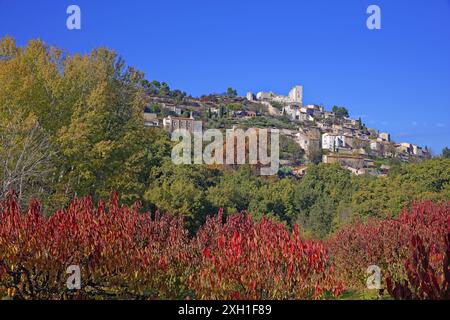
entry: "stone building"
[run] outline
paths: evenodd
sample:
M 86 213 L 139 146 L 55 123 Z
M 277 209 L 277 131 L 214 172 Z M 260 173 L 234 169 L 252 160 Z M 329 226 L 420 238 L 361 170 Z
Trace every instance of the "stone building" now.
M 144 125 L 147 127 L 158 127 L 159 125 L 159 119 L 157 119 L 157 114 L 153 113 L 145 112 L 144 115 Z
M 332 151 L 335 151 L 340 148 L 346 148 L 347 146 L 346 140 L 346 136 L 342 135 L 338 135 L 326 133 L 322 135 L 322 148 L 325 149 Z
M 321 149 L 321 137 L 320 130 L 316 128 L 312 128 L 304 129 L 300 128 L 299 131 L 293 134 L 294 139 L 305 152 L 308 157 L 312 152 L 317 151 Z
M 179 117 L 175 117 L 169 116 L 163 119 L 163 124 L 164 128 L 170 132 L 173 132 L 174 130 L 181 129 L 185 129 L 189 131 L 190 132 L 194 132 L 196 122 L 194 118 L 191 113 L 191 115 L 189 118 Z
M 391 138 L 389 133 L 379 133 L 378 138 L 379 140 L 387 142 L 391 142 Z
M 341 166 L 354 168 L 355 169 L 359 169 L 364 168 L 364 158 L 360 156 L 350 155 L 331 154 L 327 155 L 323 155 L 323 163 L 330 164 L 334 164 L 336 163 L 341 165 Z
M 289 96 L 276 95 L 275 93 L 271 92 L 261 92 L 257 93 L 257 97 L 256 95 L 257 100 L 263 100 L 282 103 L 287 104 L 293 103 L 297 104 L 302 105 L 303 94 L 303 90 L 302 86 L 298 85 L 291 89 L 288 95 Z

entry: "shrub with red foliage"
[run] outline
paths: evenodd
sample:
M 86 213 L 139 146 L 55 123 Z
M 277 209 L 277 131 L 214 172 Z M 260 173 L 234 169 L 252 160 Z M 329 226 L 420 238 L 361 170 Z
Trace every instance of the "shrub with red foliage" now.
M 200 298 L 205 299 L 307 299 L 324 297 L 327 293 L 331 296 L 339 296 L 343 288 L 342 283 L 335 281 L 333 269 L 328 260 L 328 252 L 321 243 L 301 240 L 297 225 L 290 233 L 283 224 L 266 219 L 254 223 L 249 215 L 241 214 L 232 216 L 227 219 L 226 223 L 222 225 L 222 214 L 217 216 L 209 219 L 198 233 L 196 241 L 196 249 L 202 252 L 202 259 L 200 272 L 191 275 L 191 286 Z
M 130 208 L 118 205 L 118 194 L 113 194 L 108 205 L 102 201 L 95 207 L 90 198 L 74 199 L 66 210 L 60 210 L 48 218 L 42 216 L 38 201 L 31 202 L 27 211 L 21 214 L 14 194 L 10 194 L 6 199 L 0 202 L 0 297 L 6 296 L 18 299 L 85 299 L 100 298 L 155 299 L 161 298 L 174 299 L 192 298 L 211 299 L 231 299 L 235 298 L 264 299 L 320 298 L 328 291 L 338 296 L 342 289 L 342 284 L 334 281 L 333 270 L 328 261 L 328 254 L 321 243 L 301 240 L 297 227 L 290 233 L 285 226 L 265 219 L 256 223 L 243 214 L 230 217 L 224 225 L 221 214 L 209 220 L 193 238 L 189 238 L 182 220 L 168 215 L 151 217 L 150 213 L 140 213 L 138 204 Z M 72 265 L 80 265 L 82 290 L 70 291 L 66 288 L 66 268 Z
M 446 247 L 444 253 L 437 255 L 431 255 L 431 250 L 424 245 L 420 237 L 414 235 L 412 242 L 414 249 L 413 257 L 404 264 L 407 271 L 408 277 L 408 281 L 398 282 L 394 284 L 390 276 L 387 277 L 386 282 L 389 294 L 396 299 L 407 300 L 422 300 L 426 299 L 437 300 L 450 300 L 450 230 L 445 238 Z M 442 269 L 437 269 L 432 266 L 432 259 L 436 259 L 442 262 Z
M 138 213 L 138 204 L 131 208 L 119 206 L 117 194 L 112 194 L 108 209 L 103 201 L 95 209 L 90 198 L 74 199 L 67 210 L 60 210 L 49 218 L 43 217 L 40 212 L 39 202 L 31 202 L 27 211 L 23 216 L 20 212 L 15 198 L 13 193 L 0 203 L 0 296 L 7 296 L 24 299 L 103 298 L 177 298 L 187 290 L 185 286 L 188 267 L 192 253 L 188 250 L 189 240 L 181 220 L 166 215 L 161 217 L 157 214 L 153 220 L 149 214 Z M 75 292 L 66 289 L 66 268 L 71 265 L 79 265 L 82 273 L 82 290 Z
M 378 221 L 370 219 L 367 223 L 357 222 L 339 229 L 333 238 L 328 241 L 330 251 L 337 274 L 341 275 L 347 287 L 358 288 L 365 288 L 367 276 L 366 271 L 370 265 L 378 265 L 381 269 L 383 277 L 390 275 L 390 282 L 400 282 L 409 278 L 405 262 L 411 259 L 416 252 L 416 248 L 413 244 L 412 238 L 419 236 L 422 242 L 427 246 L 430 259 L 430 267 L 442 270 L 443 264 L 442 254 L 445 250 L 444 238 L 449 224 L 450 210 L 450 203 L 436 204 L 430 201 L 419 203 L 413 203 L 411 210 L 403 210 L 398 218 Z

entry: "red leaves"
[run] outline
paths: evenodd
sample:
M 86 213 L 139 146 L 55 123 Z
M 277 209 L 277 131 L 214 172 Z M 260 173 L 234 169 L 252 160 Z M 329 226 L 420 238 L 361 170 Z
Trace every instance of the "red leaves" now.
M 450 300 L 450 279 L 448 276 L 450 272 L 449 266 L 450 246 L 450 231 L 445 238 L 446 247 L 444 256 L 441 263 L 442 269 L 433 267 L 429 262 L 431 249 L 425 246 L 419 236 L 412 237 L 413 255 L 405 264 L 408 276 L 408 281 L 398 282 L 394 284 L 390 276 L 386 279 L 388 291 L 395 299 L 430 299 L 437 300 L 441 299 Z
M 212 258 L 211 257 L 211 250 L 209 248 L 205 248 L 203 251 L 203 256 L 208 259 Z
M 90 197 L 73 200 L 66 210 L 60 210 L 47 219 L 41 215 L 39 202 L 32 200 L 26 213 L 21 215 L 13 193 L 0 203 L 0 296 L 11 294 L 18 298 L 32 299 L 89 298 L 181 298 L 193 295 L 198 298 L 251 299 L 278 299 L 319 298 L 326 291 L 339 295 L 342 291 L 342 283 L 334 281 L 333 272 L 327 260 L 327 252 L 320 243 L 302 240 L 297 226 L 291 234 L 284 225 L 265 219 L 255 223 L 248 215 L 231 216 L 223 225 L 221 212 L 208 220 L 194 238 L 188 238 L 181 219 L 156 213 L 154 219 L 147 213 L 138 213 L 139 203 L 132 207 L 120 206 L 117 193 L 113 193 L 108 204 L 101 200 L 95 208 Z M 73 264 L 81 265 L 83 289 L 73 294 L 66 290 L 66 268 Z
M 191 277 L 191 287 L 197 294 L 199 298 L 212 299 L 302 299 L 321 298 L 327 292 L 334 293 L 337 297 L 342 291 L 343 284 L 334 280 L 334 276 L 327 260 L 327 252 L 320 243 L 301 240 L 296 227 L 292 233 L 282 224 L 266 219 L 254 223 L 248 215 L 240 214 L 229 217 L 225 223 L 216 218 L 208 218 L 207 222 L 199 231 L 195 240 L 197 248 L 203 251 L 203 257 L 207 253 L 209 259 L 203 259 L 200 266 L 200 271 Z
M 450 203 L 436 204 L 430 201 L 421 203 L 414 203 L 411 210 L 403 210 L 397 219 L 390 219 L 379 221 L 370 220 L 366 223 L 356 222 L 337 231 L 335 235 L 329 242 L 329 246 L 331 257 L 336 267 L 337 273 L 342 275 L 345 283 L 350 287 L 364 288 L 367 280 L 366 269 L 371 265 L 378 265 L 382 271 L 382 277 L 386 279 L 386 284 L 393 296 L 400 296 L 404 298 L 412 298 L 415 293 L 403 284 L 408 280 L 413 288 L 428 283 L 435 288 L 434 283 L 439 282 L 440 277 L 432 277 L 432 270 L 442 270 L 444 262 L 445 244 L 444 238 L 448 231 L 450 212 Z
M 69 294 L 66 289 L 66 268 L 73 264 L 81 266 L 83 287 L 80 293 L 86 297 L 97 298 L 115 296 L 125 298 L 141 297 L 152 298 L 176 298 L 188 291 L 185 286 L 189 263 L 194 255 L 190 247 L 190 242 L 181 220 L 168 216 L 158 217 L 152 220 L 149 213 L 142 214 L 137 212 L 137 208 L 119 207 L 118 194 L 113 194 L 108 206 L 102 201 L 95 209 L 91 198 L 74 199 L 67 210 L 60 210 L 49 218 L 44 218 L 40 212 L 40 204 L 36 201 L 31 202 L 27 212 L 22 215 L 12 195 L 0 203 L 0 270 L 5 272 L 0 272 L 0 297 L 7 295 L 14 288 L 15 297 L 29 299 L 58 299 Z M 77 297 L 79 293 L 73 293 L 73 298 Z

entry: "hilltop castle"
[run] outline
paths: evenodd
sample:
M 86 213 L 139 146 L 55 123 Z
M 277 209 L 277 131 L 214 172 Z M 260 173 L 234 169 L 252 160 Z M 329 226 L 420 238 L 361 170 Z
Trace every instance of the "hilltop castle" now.
M 303 86 L 297 85 L 291 89 L 288 96 L 277 95 L 272 92 L 258 92 L 256 96 L 256 100 L 263 101 L 268 101 L 284 103 L 289 104 L 297 104 L 300 106 L 302 105 L 303 93 Z M 249 92 L 247 94 L 247 100 L 251 101 L 255 101 L 255 97 L 253 93 Z

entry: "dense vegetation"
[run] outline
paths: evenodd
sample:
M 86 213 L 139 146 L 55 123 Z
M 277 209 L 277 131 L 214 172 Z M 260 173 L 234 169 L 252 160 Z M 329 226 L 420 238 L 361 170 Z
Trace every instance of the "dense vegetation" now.
M 190 298 L 213 299 L 305 299 L 320 298 L 329 295 L 338 296 L 342 290 L 342 283 L 335 280 L 332 268 L 328 262 L 327 251 L 321 243 L 302 240 L 297 227 L 291 233 L 281 224 L 265 219 L 255 223 L 248 215 L 234 215 L 223 222 L 221 213 L 207 220 L 194 237 L 189 237 L 181 219 L 166 215 L 139 213 L 139 204 L 132 207 L 119 206 L 117 194 L 113 194 L 108 205 L 101 201 L 98 206 L 94 206 L 91 198 L 75 199 L 66 210 L 60 210 L 48 219 L 41 215 L 38 201 L 32 202 L 25 214 L 21 214 L 15 197 L 12 193 L 0 203 L 0 297 L 24 299 L 107 298 L 162 298 L 171 299 Z M 79 265 L 82 271 L 82 289 L 77 291 L 67 290 L 65 269 L 71 265 Z
M 90 197 L 73 200 L 66 210 L 59 210 L 49 218 L 41 215 L 39 202 L 33 200 L 25 213 L 21 213 L 14 194 L 9 194 L 0 204 L 0 297 L 23 299 L 123 298 L 156 299 L 305 299 L 338 298 L 345 289 L 364 289 L 367 265 L 378 264 L 382 271 L 383 279 L 382 285 L 396 299 L 450 299 L 450 202 L 440 205 L 429 202 L 414 205 L 411 211 L 404 210 L 399 218 L 373 221 L 367 224 L 356 223 L 339 230 L 335 236 L 325 241 L 305 240 L 297 224 L 291 231 L 284 225 L 267 218 L 256 221 L 248 214 L 236 214 L 224 219 L 221 213 L 208 219 L 193 236 L 189 236 L 182 220 L 171 215 L 142 213 L 138 203 L 131 207 L 119 205 L 118 194 L 112 194 L 109 204 L 101 201 L 95 206 Z M 80 266 L 82 285 L 79 290 L 68 290 L 66 268 L 72 265 Z
M 437 284 L 445 283 L 445 274 L 444 270 L 448 270 L 448 262 L 445 262 L 445 255 L 447 248 L 446 239 L 450 230 L 450 201 L 439 206 L 430 201 L 419 203 L 414 203 L 411 210 L 403 210 L 397 218 L 389 218 L 381 220 L 371 219 L 365 223 L 356 220 L 351 224 L 341 228 L 327 241 L 337 273 L 341 276 L 348 288 L 363 289 L 366 285 L 367 274 L 366 269 L 371 265 L 376 265 L 381 268 L 382 272 L 383 287 L 386 288 L 386 281 L 393 283 L 401 283 L 405 280 L 411 280 L 410 274 L 411 264 L 415 254 L 420 254 L 417 245 L 418 240 L 428 250 L 427 255 L 433 274 L 437 276 Z
M 450 188 L 450 162 L 447 149 L 440 158 L 412 164 L 396 163 L 387 177 L 355 176 L 337 165 L 309 165 L 306 176 L 299 178 L 282 176 L 258 177 L 251 166 L 231 167 L 196 165 L 174 165 L 170 158 L 172 143 L 167 133 L 160 129 L 144 128 L 142 116 L 150 94 L 184 99 L 185 93 L 171 89 L 164 83 L 147 81 L 141 72 L 128 66 L 112 51 L 102 48 L 85 55 L 69 55 L 40 41 L 32 41 L 25 47 L 17 47 L 11 38 L 4 38 L 0 45 L 0 200 L 0 295 L 24 298 L 63 298 L 74 294 L 64 289 L 65 267 L 69 264 L 82 264 L 86 287 L 79 294 L 85 297 L 208 298 L 313 298 L 339 296 L 343 284 L 360 289 L 367 263 L 378 263 L 391 273 L 384 278 L 390 293 L 397 298 L 445 297 L 448 281 L 445 261 L 445 238 L 448 227 Z M 288 141 L 281 141 L 283 154 L 297 158 L 303 153 Z M 249 120 L 248 125 L 273 124 L 275 120 L 261 117 Z M 139 213 L 139 207 L 171 214 L 153 215 Z M 107 206 L 102 200 L 118 190 L 123 207 L 115 195 Z M 413 207 L 413 201 L 433 200 Z M 335 277 L 334 268 L 338 269 L 343 279 Z M 16 194 L 7 196 L 9 190 L 16 190 Z M 234 88 L 227 93 L 234 97 Z
M 415 164 L 398 164 L 387 178 L 364 176 L 351 176 L 349 172 L 339 167 L 320 164 L 310 166 L 307 174 L 303 179 L 254 176 L 250 167 L 228 168 L 201 166 L 174 166 L 170 159 L 172 143 L 164 130 L 144 128 L 142 117 L 149 94 L 185 96 L 177 91 L 171 91 L 165 83 L 146 81 L 142 73 L 128 66 L 113 52 L 102 48 L 85 55 L 69 55 L 40 41 L 32 41 L 25 47 L 17 47 L 11 38 L 4 38 L 0 46 L 0 196 L 12 189 L 17 190 L 19 203 L 23 208 L 32 197 L 41 199 L 44 212 L 50 214 L 60 207 L 65 207 L 74 196 L 92 195 L 94 202 L 114 191 L 119 191 L 122 201 L 130 205 L 139 199 L 145 207 L 183 216 L 191 232 L 196 230 L 208 217 L 223 208 L 225 215 L 247 210 L 257 218 L 269 216 L 292 225 L 296 223 L 313 236 L 324 237 L 355 217 L 368 218 L 380 218 L 396 215 L 414 200 L 446 201 L 450 198 L 450 160 L 442 158 Z M 301 150 L 282 140 L 282 153 L 301 156 Z

